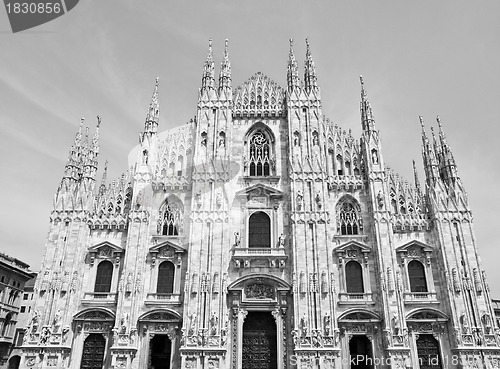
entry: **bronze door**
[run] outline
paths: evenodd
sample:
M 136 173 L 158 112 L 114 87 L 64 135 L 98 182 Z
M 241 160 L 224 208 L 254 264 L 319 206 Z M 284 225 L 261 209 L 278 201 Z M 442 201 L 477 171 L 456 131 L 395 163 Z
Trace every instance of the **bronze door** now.
M 429 334 L 421 334 L 416 341 L 418 357 L 420 369 L 441 369 L 442 367 L 439 354 L 439 344 L 433 336 Z
M 270 312 L 249 312 L 244 322 L 243 329 L 242 367 L 242 369 L 277 369 L 277 346 L 276 323 Z
M 81 369 L 103 369 L 103 364 L 105 348 L 105 341 L 104 337 L 100 334 L 91 334 L 85 339 L 81 364 Z

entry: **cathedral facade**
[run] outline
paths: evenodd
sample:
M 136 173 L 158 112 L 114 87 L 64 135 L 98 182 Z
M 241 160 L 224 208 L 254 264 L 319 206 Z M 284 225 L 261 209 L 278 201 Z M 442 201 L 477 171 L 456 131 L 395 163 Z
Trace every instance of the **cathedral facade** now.
M 416 172 L 412 185 L 386 167 L 382 146 L 362 78 L 360 107 L 361 137 L 356 138 L 323 116 L 321 94 L 308 43 L 302 79 L 291 43 L 285 85 L 281 86 L 259 72 L 233 90 L 227 42 L 217 78 L 210 44 L 202 75 L 195 118 L 184 125 L 160 134 L 157 80 L 135 159 L 126 174 L 108 184 L 105 169 L 102 181 L 95 180 L 98 166 L 100 117 L 93 137 L 78 130 L 54 201 L 44 259 L 35 287 L 36 301 L 23 343 L 20 368 L 251 369 L 326 368 L 500 368 L 500 337 L 484 272 L 478 258 L 469 203 L 457 171 L 455 161 L 438 118 L 439 135 L 428 137 L 421 117 L 425 184 L 421 188 Z

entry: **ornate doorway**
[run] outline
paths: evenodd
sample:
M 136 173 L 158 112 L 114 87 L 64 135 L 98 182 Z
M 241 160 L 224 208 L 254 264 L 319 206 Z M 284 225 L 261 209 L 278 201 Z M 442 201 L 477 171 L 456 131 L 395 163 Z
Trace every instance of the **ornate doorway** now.
M 439 345 L 438 341 L 434 338 L 432 334 L 420 334 L 416 341 L 418 358 L 420 369 L 441 369 L 442 367 L 439 352 Z
M 242 359 L 242 369 L 277 369 L 277 337 L 276 322 L 270 312 L 249 312 L 243 324 L 243 336 Z
M 357 368 L 358 369 L 373 369 L 373 359 L 372 346 L 370 340 L 364 335 L 354 335 L 349 342 L 350 364 L 351 369 Z
M 170 369 L 171 357 L 171 341 L 166 334 L 156 334 L 151 341 L 150 362 L 150 367 L 156 369 Z
M 105 343 L 105 339 L 102 334 L 98 334 L 92 333 L 85 339 L 84 343 L 82 359 L 80 369 L 102 369 L 104 362 Z

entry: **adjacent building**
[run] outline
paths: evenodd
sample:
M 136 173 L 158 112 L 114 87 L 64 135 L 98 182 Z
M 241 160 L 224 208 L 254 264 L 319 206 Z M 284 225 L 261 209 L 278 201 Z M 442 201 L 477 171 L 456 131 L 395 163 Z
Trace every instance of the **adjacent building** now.
M 500 362 L 500 338 L 485 273 L 479 261 L 470 206 L 450 147 L 438 117 L 436 134 L 429 136 L 420 117 L 424 178 L 422 187 L 416 174 L 411 184 L 389 169 L 363 80 L 361 84 L 360 115 L 361 137 L 354 137 L 348 128 L 360 123 L 350 122 L 342 129 L 323 115 L 321 94 L 309 43 L 302 79 L 291 43 L 283 86 L 259 71 L 234 89 L 227 40 L 217 79 L 211 44 L 203 69 L 197 104 L 193 107 L 194 119 L 162 134 L 157 81 L 131 168 L 118 179 L 97 181 L 100 117 L 93 137 L 82 131 L 83 121 L 70 150 L 63 176 L 55 195 L 44 259 L 35 286 L 35 303 L 22 349 L 21 368 L 229 368 L 233 369 L 344 368 L 499 368 Z
M 4 254 L 0 253 L 0 368 L 17 368 L 20 361 L 20 356 L 11 355 L 13 348 L 16 344 L 15 340 L 16 336 L 16 326 L 19 327 L 22 322 L 21 306 L 24 296 L 25 283 L 33 277 L 32 273 L 29 269 L 29 265 L 17 259 Z

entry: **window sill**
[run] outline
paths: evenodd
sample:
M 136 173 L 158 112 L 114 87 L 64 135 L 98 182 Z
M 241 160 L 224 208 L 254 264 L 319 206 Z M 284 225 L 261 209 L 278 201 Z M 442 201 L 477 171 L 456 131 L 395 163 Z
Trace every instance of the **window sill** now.
M 105 293 L 107 292 L 86 292 L 81 302 L 83 304 L 94 304 L 98 305 L 103 304 L 108 305 L 115 305 L 116 303 L 116 299 L 117 293 L 113 292 Z
M 148 293 L 145 301 L 145 305 L 163 305 L 167 304 L 176 305 L 180 304 L 180 294 L 166 293 Z
M 438 304 L 437 296 L 436 292 L 404 292 L 404 303 L 408 305 L 417 304 Z
M 372 293 L 339 293 L 339 303 L 340 305 L 357 304 L 375 304 L 375 303 L 372 299 Z

